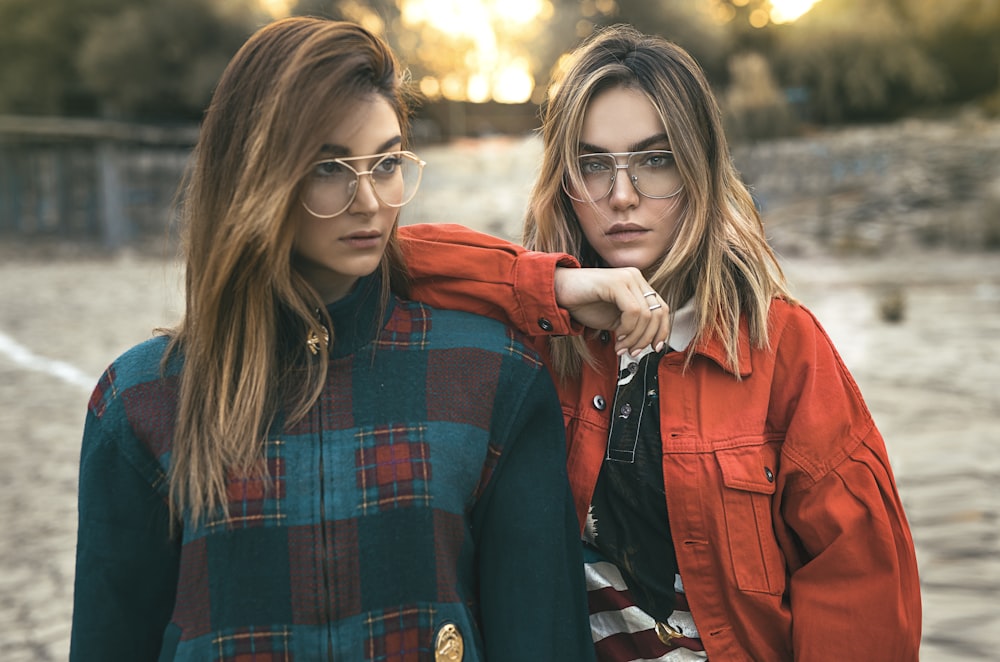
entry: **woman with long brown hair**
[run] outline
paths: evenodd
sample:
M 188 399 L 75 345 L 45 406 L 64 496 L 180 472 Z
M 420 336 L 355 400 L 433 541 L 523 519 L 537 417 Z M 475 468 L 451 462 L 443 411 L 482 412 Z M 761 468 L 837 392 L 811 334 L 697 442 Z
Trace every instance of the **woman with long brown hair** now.
M 565 470 L 565 445 L 556 392 L 540 358 L 517 335 L 493 320 L 407 301 L 407 273 L 396 238 L 399 209 L 415 195 L 424 163 L 408 147 L 404 77 L 384 41 L 354 24 L 301 18 L 276 21 L 254 34 L 228 65 L 207 112 L 184 196 L 187 306 L 181 325 L 124 353 L 103 374 L 89 403 L 81 457 L 77 562 L 71 655 L 74 662 L 124 660 L 584 660 L 592 658 L 574 510 Z
M 592 636 L 600 660 L 768 660 L 917 660 L 921 625 L 919 582 L 913 544 L 882 438 L 852 378 L 817 320 L 790 295 L 779 262 L 766 241 L 763 221 L 732 163 L 717 103 L 699 65 L 680 47 L 624 25 L 597 32 L 572 54 L 550 89 L 543 111 L 543 160 L 528 206 L 523 248 L 454 227 L 402 229 L 418 299 L 499 316 L 529 334 L 555 376 L 567 428 L 568 468 L 585 547 Z M 578 305 L 609 267 L 632 268 L 652 285 L 637 295 L 652 312 L 669 309 L 672 322 L 667 343 L 629 353 L 609 333 L 578 329 L 569 315 L 594 329 L 611 328 L 601 310 Z M 591 270 L 556 269 L 575 261 Z

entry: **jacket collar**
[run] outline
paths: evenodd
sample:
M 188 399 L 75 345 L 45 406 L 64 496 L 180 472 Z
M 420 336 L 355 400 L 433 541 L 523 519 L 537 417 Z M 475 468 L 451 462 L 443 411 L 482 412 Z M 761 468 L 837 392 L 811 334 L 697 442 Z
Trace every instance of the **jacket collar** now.
M 359 279 L 352 291 L 343 298 L 325 307 L 333 323 L 333 345 L 330 351 L 330 358 L 340 358 L 354 353 L 375 339 L 384 320 L 389 318 L 395 306 L 395 298 L 390 296 L 385 311 L 382 310 L 380 298 L 381 273 L 377 270 L 373 274 Z
M 693 298 L 689 300 L 674 313 L 668 344 L 673 350 L 685 352 L 693 339 L 696 331 L 696 318 Z M 717 335 L 712 335 L 698 343 L 691 351 L 706 357 L 717 363 L 720 367 L 731 374 L 736 375 L 726 358 L 725 346 Z M 745 316 L 741 316 L 738 343 L 739 377 L 743 378 L 752 374 L 751 355 L 749 340 L 749 327 Z

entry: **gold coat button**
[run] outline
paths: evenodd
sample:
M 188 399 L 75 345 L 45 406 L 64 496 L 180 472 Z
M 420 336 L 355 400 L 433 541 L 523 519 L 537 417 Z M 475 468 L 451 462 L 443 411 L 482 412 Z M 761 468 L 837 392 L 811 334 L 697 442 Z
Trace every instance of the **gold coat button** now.
M 435 662 L 462 662 L 464 654 L 464 643 L 463 638 L 457 627 L 452 623 L 447 623 L 440 628 L 436 636 L 435 649 Z

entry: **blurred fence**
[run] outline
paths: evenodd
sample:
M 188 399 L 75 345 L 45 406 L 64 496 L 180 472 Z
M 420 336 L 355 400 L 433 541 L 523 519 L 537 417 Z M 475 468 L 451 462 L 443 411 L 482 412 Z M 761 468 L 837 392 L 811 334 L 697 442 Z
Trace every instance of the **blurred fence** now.
M 914 243 L 924 247 L 1000 250 L 1000 122 L 965 116 L 947 120 L 908 120 L 886 125 L 847 127 L 807 133 L 798 137 L 734 143 L 733 154 L 738 168 L 765 211 L 772 239 L 785 252 L 799 251 L 814 243 L 843 252 L 876 254 Z M 157 127 L 92 120 L 0 116 L 0 238 L 49 238 L 109 248 L 171 245 L 176 192 L 198 133 L 197 127 Z M 428 164 L 418 199 L 407 208 L 403 222 L 448 221 L 464 223 L 511 239 L 519 236 L 523 211 L 541 156 L 540 137 L 527 131 L 438 143 L 436 137 L 419 134 L 416 147 Z
M 50 237 L 95 243 L 113 249 L 151 237 L 162 238 L 170 223 L 176 191 L 197 135 L 197 127 L 156 127 L 106 121 L 63 118 L 0 116 L 0 235 L 27 238 Z

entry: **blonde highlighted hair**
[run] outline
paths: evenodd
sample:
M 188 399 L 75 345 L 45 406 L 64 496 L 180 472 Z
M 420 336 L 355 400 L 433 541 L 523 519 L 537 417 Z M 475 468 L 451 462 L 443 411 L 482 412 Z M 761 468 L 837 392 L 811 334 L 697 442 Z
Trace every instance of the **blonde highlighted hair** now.
M 597 31 L 574 51 L 554 78 L 542 111 L 543 161 L 530 198 L 522 242 L 529 249 L 573 254 L 586 266 L 604 266 L 584 235 L 562 183 L 578 155 L 584 117 L 592 99 L 605 90 L 620 87 L 642 91 L 661 118 L 684 185 L 677 202 L 681 210 L 670 250 L 643 275 L 674 311 L 691 299 L 695 305 L 696 331 L 691 347 L 714 335 L 724 344 L 730 367 L 738 374 L 740 318 L 746 316 L 751 343 L 761 348 L 768 345 L 768 309 L 774 296 L 791 300 L 780 265 L 767 242 L 761 216 L 733 164 L 723 129 L 721 112 L 702 69 L 686 51 L 662 38 L 646 35 L 625 24 Z M 593 362 L 582 337 L 569 337 L 550 340 L 555 371 L 564 377 L 578 375 L 584 361 Z
M 263 461 L 263 442 L 280 411 L 286 423 L 301 419 L 318 398 L 326 379 L 327 347 L 314 358 L 308 351 L 304 338 L 330 322 L 319 294 L 294 270 L 292 247 L 301 184 L 320 147 L 316 140 L 332 131 L 356 102 L 374 94 L 386 98 L 396 110 L 405 143 L 409 118 L 403 76 L 394 55 L 382 39 L 354 24 L 309 18 L 290 18 L 265 25 L 246 42 L 225 69 L 206 114 L 183 191 L 186 312 L 180 325 L 172 331 L 168 357 L 179 352 L 183 357 L 170 475 L 170 504 L 177 520 L 182 512 L 195 522 L 225 506 L 229 477 L 268 477 Z M 391 289 L 406 293 L 406 275 L 394 229 L 380 267 L 385 302 Z

